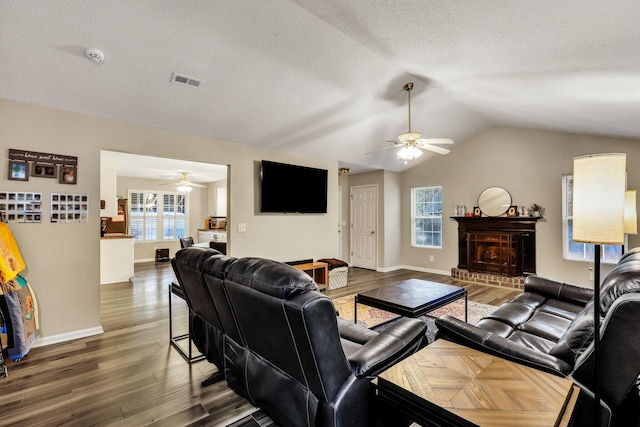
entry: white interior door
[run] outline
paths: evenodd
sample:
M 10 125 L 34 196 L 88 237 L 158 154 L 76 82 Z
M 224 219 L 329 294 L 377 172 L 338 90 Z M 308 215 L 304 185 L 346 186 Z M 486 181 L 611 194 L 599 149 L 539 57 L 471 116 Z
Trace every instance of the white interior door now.
M 369 269 L 376 270 L 377 266 L 377 185 L 363 186 L 352 187 L 350 196 L 351 202 L 351 266 Z

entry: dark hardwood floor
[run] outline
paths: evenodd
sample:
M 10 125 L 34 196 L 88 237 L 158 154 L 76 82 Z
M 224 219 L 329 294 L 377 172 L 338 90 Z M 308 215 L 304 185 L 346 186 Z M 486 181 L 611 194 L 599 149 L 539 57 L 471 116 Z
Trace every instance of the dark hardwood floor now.
M 136 265 L 135 274 L 129 282 L 101 286 L 101 309 L 103 334 L 59 344 L 35 348 L 20 362 L 7 361 L 8 378 L 0 381 L 0 426 L 48 426 L 57 425 L 90 426 L 225 426 L 256 410 L 247 401 L 233 392 L 222 382 L 203 388 L 200 383 L 217 369 L 206 361 L 189 364 L 169 345 L 168 286 L 175 278 L 169 264 L 144 263 Z M 350 267 L 347 287 L 326 292 L 329 297 L 336 298 L 410 278 L 418 278 L 467 287 L 470 301 L 496 305 L 515 297 L 521 291 L 457 282 L 447 276 L 404 270 L 382 273 Z M 186 332 L 187 312 L 185 302 L 173 297 L 174 335 Z

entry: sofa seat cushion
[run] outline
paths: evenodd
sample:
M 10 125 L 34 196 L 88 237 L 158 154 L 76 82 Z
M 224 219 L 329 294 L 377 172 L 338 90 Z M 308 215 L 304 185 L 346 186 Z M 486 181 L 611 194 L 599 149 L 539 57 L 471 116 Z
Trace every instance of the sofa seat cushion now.
M 474 325 L 484 330 L 500 336 L 504 338 L 508 337 L 515 331 L 514 327 L 508 324 L 501 321 L 489 318 L 484 318 L 480 320 Z
M 536 311 L 531 317 L 531 318 L 519 326 L 518 329 L 524 332 L 541 337 L 556 343 L 565 332 L 570 325 L 571 321 L 565 318 L 541 311 Z
M 517 329 L 519 325 L 525 322 L 534 314 L 535 310 L 534 308 L 527 304 L 519 302 L 510 302 L 502 305 L 491 313 L 484 317 L 486 319 L 491 319 L 502 322 L 510 326 L 514 329 Z
M 544 353 L 548 353 L 551 348 L 555 345 L 554 341 L 549 340 L 537 335 L 522 331 L 515 331 L 508 339 L 512 342 L 522 345 L 525 347 Z

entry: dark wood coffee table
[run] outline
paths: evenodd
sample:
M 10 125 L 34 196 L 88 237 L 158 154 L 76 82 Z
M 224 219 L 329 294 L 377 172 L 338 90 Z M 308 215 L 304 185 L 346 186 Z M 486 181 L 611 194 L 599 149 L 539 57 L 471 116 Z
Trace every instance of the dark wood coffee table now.
M 465 298 L 465 321 L 467 321 L 467 290 L 457 286 L 416 279 L 410 279 L 404 281 L 384 286 L 380 288 L 357 294 L 355 297 L 354 320 L 357 324 L 357 304 L 359 303 L 397 314 L 406 317 L 419 317 L 462 298 Z

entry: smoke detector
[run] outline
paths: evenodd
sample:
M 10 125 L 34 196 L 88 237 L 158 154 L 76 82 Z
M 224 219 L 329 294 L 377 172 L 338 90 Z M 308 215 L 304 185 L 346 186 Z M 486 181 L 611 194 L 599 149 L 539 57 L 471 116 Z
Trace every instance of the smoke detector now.
M 104 56 L 103 52 L 98 49 L 94 48 L 90 48 L 86 50 L 86 56 L 92 61 L 98 63 L 102 63 L 104 60 Z

